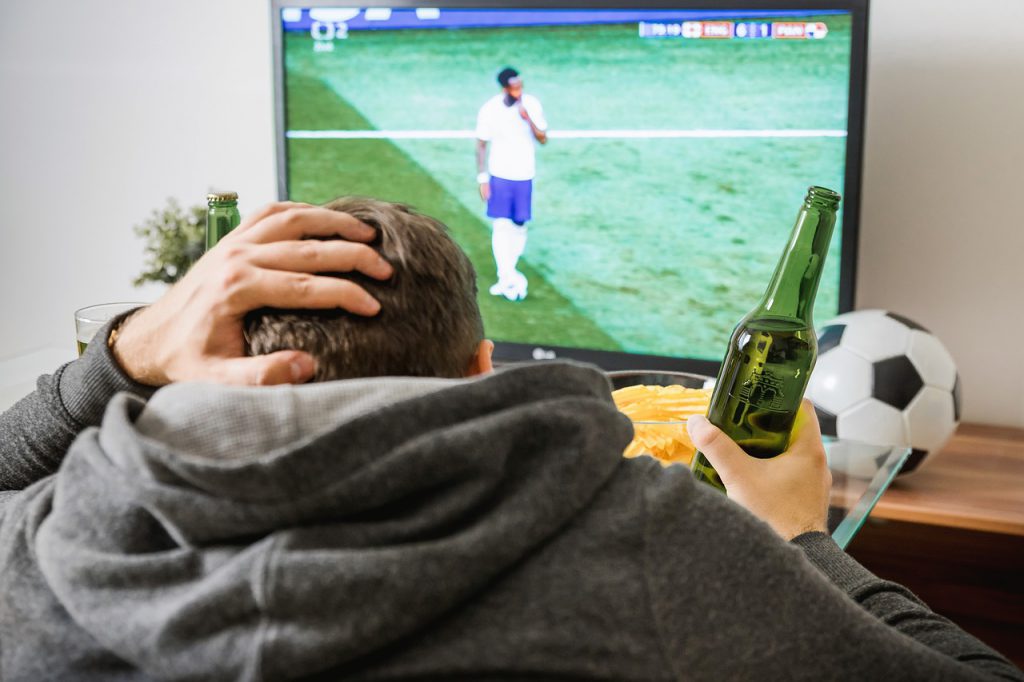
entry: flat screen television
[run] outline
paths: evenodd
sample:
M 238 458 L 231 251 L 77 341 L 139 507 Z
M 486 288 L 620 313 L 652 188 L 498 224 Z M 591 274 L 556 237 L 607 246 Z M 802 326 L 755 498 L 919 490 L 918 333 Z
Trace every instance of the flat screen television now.
M 787 238 L 808 185 L 834 188 L 845 196 L 813 313 L 819 323 L 853 308 L 865 79 L 867 0 L 648 2 L 639 9 L 601 0 L 546 3 L 500 0 L 419 3 L 406 0 L 354 7 L 310 0 L 295 5 L 275 0 L 272 4 L 276 81 L 279 198 L 320 203 L 346 193 L 404 202 L 443 221 L 478 269 L 479 300 L 488 336 L 497 342 L 497 361 L 571 357 L 612 369 L 673 369 L 715 373 L 735 323 L 760 299 Z

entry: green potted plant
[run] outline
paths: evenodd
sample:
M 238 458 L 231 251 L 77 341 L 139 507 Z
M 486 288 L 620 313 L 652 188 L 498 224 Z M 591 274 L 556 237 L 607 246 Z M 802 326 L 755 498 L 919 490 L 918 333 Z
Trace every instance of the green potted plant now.
M 191 266 L 203 255 L 205 249 L 206 205 L 197 205 L 183 209 L 175 198 L 169 198 L 164 208 L 155 210 L 145 222 L 133 228 L 136 235 L 144 239 L 146 259 L 144 271 L 132 281 L 134 286 L 140 286 L 147 282 L 158 282 L 172 284 L 182 278 Z

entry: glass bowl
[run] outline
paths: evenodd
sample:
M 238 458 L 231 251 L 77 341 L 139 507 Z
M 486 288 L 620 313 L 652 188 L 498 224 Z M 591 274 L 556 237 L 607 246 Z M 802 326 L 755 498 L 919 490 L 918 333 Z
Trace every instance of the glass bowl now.
M 671 371 L 624 370 L 607 372 L 615 390 L 634 385 L 654 385 L 661 386 L 680 385 L 687 388 L 713 388 L 716 381 L 714 377 L 692 373 Z
M 655 421 L 633 419 L 634 439 L 623 453 L 627 458 L 642 455 L 654 457 L 665 467 L 674 464 L 689 465 L 694 453 L 694 449 L 686 428 L 686 419 Z M 614 390 L 636 385 L 670 386 L 677 385 L 687 388 L 701 389 L 714 387 L 715 379 L 704 375 L 682 372 L 660 371 L 625 370 L 608 372 Z

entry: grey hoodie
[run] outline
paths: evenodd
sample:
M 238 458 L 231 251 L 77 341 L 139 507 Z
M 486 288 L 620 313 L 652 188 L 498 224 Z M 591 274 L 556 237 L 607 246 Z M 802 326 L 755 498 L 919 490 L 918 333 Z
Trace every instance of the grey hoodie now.
M 377 379 L 258 389 L 185 384 L 164 388 L 149 400 L 123 392 L 109 400 L 100 428 L 83 429 L 64 458 L 51 451 L 99 412 L 95 400 L 79 393 L 132 387 L 101 349 L 41 380 L 39 391 L 0 419 L 0 481 L 18 481 L 57 463 L 60 471 L 0 498 L 0 672 L 2 680 L 151 679 L 205 680 L 318 679 L 970 679 L 992 673 L 1022 679 L 1005 660 L 933 613 L 902 588 L 873 577 L 819 532 L 786 543 L 728 499 L 693 483 L 686 469 L 620 457 L 632 429 L 611 403 L 607 381 L 597 369 L 569 364 L 521 366 L 473 380 Z

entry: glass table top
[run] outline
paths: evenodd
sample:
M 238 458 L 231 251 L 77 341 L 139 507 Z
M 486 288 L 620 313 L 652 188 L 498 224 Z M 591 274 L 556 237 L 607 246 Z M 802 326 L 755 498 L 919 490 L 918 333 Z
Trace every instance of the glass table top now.
M 874 445 L 848 440 L 834 439 L 825 437 L 824 443 L 833 480 L 830 501 L 828 525 L 832 537 L 841 548 L 845 548 L 861 528 L 880 497 L 890 485 L 910 453 L 910 448 L 902 446 Z

